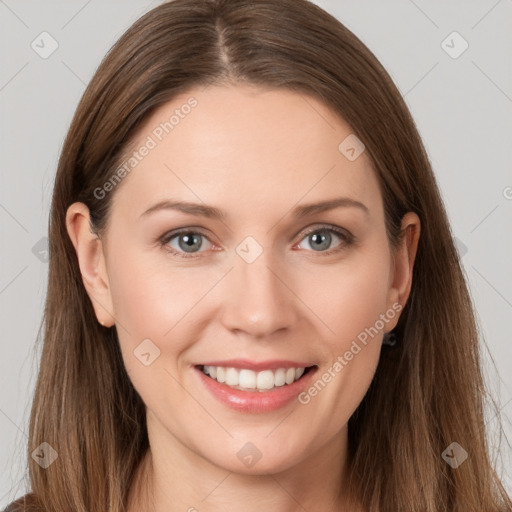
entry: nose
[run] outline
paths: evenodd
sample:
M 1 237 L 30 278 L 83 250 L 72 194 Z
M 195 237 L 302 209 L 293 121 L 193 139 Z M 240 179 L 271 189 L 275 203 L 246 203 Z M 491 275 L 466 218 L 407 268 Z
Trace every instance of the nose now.
M 264 251 L 255 262 L 249 263 L 239 259 L 225 281 L 222 317 L 222 323 L 228 330 L 238 333 L 242 332 L 256 338 L 265 338 L 278 331 L 292 328 L 298 321 L 300 314 L 297 308 L 299 301 L 293 292 L 293 283 L 288 282 L 291 278 L 289 272 L 285 272 L 273 262 L 269 251 Z

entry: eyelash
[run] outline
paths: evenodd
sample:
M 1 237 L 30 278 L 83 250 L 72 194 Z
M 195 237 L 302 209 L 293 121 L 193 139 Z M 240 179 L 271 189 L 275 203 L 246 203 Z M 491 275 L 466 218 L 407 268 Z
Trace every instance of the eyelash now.
M 308 251 L 311 252 L 316 252 L 324 257 L 341 251 L 347 248 L 353 244 L 355 240 L 354 236 L 345 230 L 331 225 L 320 225 L 312 228 L 305 232 L 300 239 L 299 243 L 311 234 L 324 231 L 335 233 L 342 241 L 338 247 L 325 251 Z M 164 234 L 158 241 L 159 245 L 172 254 L 185 259 L 201 257 L 201 253 L 191 253 L 189 254 L 177 251 L 169 247 L 168 244 L 172 239 L 182 234 L 191 234 L 203 236 L 205 238 L 212 244 L 207 235 L 199 230 L 194 230 L 194 228 L 182 228 L 182 229 Z

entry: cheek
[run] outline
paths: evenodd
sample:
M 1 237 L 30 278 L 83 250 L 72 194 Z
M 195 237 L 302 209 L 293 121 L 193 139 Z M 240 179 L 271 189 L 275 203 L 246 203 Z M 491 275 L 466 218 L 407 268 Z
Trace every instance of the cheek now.
M 328 353 L 323 365 L 319 369 L 316 380 L 301 397 L 301 402 L 315 411 L 309 416 L 313 424 L 312 428 L 327 429 L 333 435 L 341 425 L 345 424 L 361 402 L 369 387 L 377 367 L 380 355 L 383 322 L 382 315 L 386 313 L 387 296 L 389 288 L 390 268 L 388 255 L 384 251 L 381 255 L 362 254 L 357 263 L 339 266 L 333 274 L 322 279 L 315 279 L 316 284 L 324 282 L 323 290 L 315 287 L 316 292 L 310 296 L 312 302 L 308 304 L 317 311 L 323 322 L 334 332 L 327 335 L 322 340 Z M 325 422 L 326 417 L 330 418 L 330 422 Z
M 130 338 L 129 344 L 135 346 L 146 338 L 158 340 L 174 338 L 173 346 L 178 352 L 181 347 L 174 345 L 177 341 L 172 334 L 183 329 L 185 323 L 190 319 L 200 302 L 215 286 L 225 273 L 225 269 L 212 267 L 194 267 L 185 263 L 178 266 L 175 262 L 166 263 L 165 258 L 155 258 L 154 254 L 125 250 L 112 257 L 113 264 L 108 269 L 115 318 L 121 328 L 123 338 Z M 325 264 L 314 261 L 296 267 L 292 266 L 285 273 L 284 280 L 290 282 L 299 299 L 294 306 L 317 325 L 318 334 L 336 344 L 355 337 L 366 328 L 371 327 L 385 310 L 389 284 L 389 253 L 379 251 L 359 251 L 336 264 Z M 208 320 L 194 317 L 197 325 Z
M 203 300 L 226 273 L 226 269 L 213 266 L 194 266 L 194 263 L 167 261 L 165 255 L 155 256 L 155 249 L 144 251 L 124 247 L 119 250 L 112 250 L 108 272 L 114 311 L 120 337 L 132 350 L 146 338 L 153 339 L 164 349 L 169 351 L 167 340 L 173 339 L 172 352 L 177 353 L 186 348 L 187 336 L 175 336 L 186 329 L 189 338 L 193 338 L 193 331 L 208 322 L 208 314 L 205 307 L 213 314 L 215 307 L 222 307 L 222 294 L 212 293 L 209 300 Z M 385 309 L 389 285 L 390 257 L 384 241 L 365 244 L 369 248 L 356 250 L 334 263 L 327 263 L 316 260 L 302 260 L 300 264 L 287 266 L 282 279 L 289 283 L 299 299 L 289 302 L 290 307 L 295 307 L 310 325 L 315 325 L 316 336 L 322 337 L 324 349 L 330 346 L 329 352 L 338 353 L 344 351 L 345 345 L 367 328 L 373 326 Z
M 165 258 L 139 252 L 123 251 L 118 264 L 114 264 L 109 270 L 109 278 L 115 317 L 118 324 L 118 332 L 125 350 L 133 350 L 146 338 L 153 340 L 162 351 L 178 354 L 188 345 L 187 337 L 192 339 L 196 325 L 196 316 L 201 306 L 200 301 L 215 285 L 223 275 L 222 269 L 188 268 L 171 262 L 167 264 Z M 184 334 L 184 328 L 188 334 L 177 336 L 177 333 Z M 117 261 L 113 256 L 112 261 Z
M 156 265 L 155 258 L 146 257 L 143 253 L 133 254 L 125 252 L 122 259 L 109 272 L 109 279 L 116 321 L 116 326 L 125 367 L 135 388 L 149 407 L 159 407 L 166 398 L 160 394 L 165 390 L 165 394 L 174 397 L 173 401 L 179 401 L 181 396 L 179 388 L 172 377 L 177 375 L 181 355 L 200 334 L 195 324 L 190 322 L 201 298 L 214 285 L 216 276 L 204 271 L 167 267 L 160 257 Z
M 345 348 L 346 344 L 355 338 L 366 329 L 372 327 L 385 311 L 389 289 L 390 277 L 390 262 L 388 254 L 376 254 L 368 252 L 355 255 L 340 264 L 327 268 L 317 269 L 313 272 L 304 272 L 304 277 L 300 278 L 301 283 L 299 296 L 304 297 L 304 301 L 326 326 L 321 332 L 325 334 L 325 339 L 329 340 L 333 351 L 338 352 Z

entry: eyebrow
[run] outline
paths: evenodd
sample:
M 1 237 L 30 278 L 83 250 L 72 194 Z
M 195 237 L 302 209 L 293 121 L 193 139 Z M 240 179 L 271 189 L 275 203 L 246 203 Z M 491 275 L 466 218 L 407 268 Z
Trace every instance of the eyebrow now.
M 174 210 L 193 215 L 220 220 L 227 219 L 227 212 L 209 205 L 184 201 L 167 200 L 163 200 L 143 212 L 140 217 L 144 217 L 161 210 Z M 368 215 L 370 210 L 362 203 L 356 200 L 345 197 L 341 197 L 328 200 L 296 206 L 292 211 L 292 216 L 298 219 L 330 210 L 341 207 L 349 207 L 358 208 Z

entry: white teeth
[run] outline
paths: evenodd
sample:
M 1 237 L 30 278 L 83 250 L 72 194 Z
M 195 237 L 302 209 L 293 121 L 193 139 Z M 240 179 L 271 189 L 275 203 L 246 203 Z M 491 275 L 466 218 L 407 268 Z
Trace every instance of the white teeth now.
M 274 379 L 274 385 L 277 386 L 282 386 L 285 384 L 286 380 L 286 371 L 283 369 L 279 369 L 275 372 Z
M 257 383 L 256 387 L 259 389 L 266 389 L 264 390 L 272 389 L 274 386 L 274 375 L 272 371 L 270 370 L 266 370 L 258 373 L 257 378 Z
M 247 369 L 241 369 L 239 376 L 239 383 L 240 387 L 251 389 L 256 388 L 256 379 L 257 375 L 254 371 Z
M 274 370 L 265 370 L 258 372 L 252 370 L 221 367 L 209 366 L 203 366 L 203 372 L 219 382 L 241 390 L 253 390 L 266 391 L 278 387 L 291 384 L 302 376 L 305 371 L 305 367 L 295 368 L 281 368 Z
M 216 380 L 220 383 L 224 383 L 226 379 L 226 372 L 225 368 L 221 367 L 216 367 L 217 372 L 216 370 L 217 375 L 216 376 Z
M 226 373 L 225 383 L 230 386 L 238 386 L 239 384 L 239 373 L 236 369 L 232 368 L 227 368 Z
M 295 379 L 295 369 L 293 368 L 288 368 L 286 371 L 286 375 L 285 380 L 286 384 L 291 384 Z

